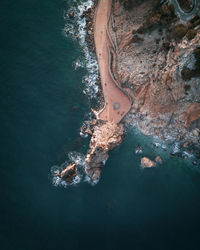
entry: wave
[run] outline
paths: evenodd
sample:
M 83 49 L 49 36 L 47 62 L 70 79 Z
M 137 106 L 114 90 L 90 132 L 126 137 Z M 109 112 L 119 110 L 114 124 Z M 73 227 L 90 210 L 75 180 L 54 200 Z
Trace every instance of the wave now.
M 64 15 L 66 22 L 65 26 L 63 30 L 63 34 L 68 37 L 69 36 L 73 39 L 78 41 L 82 51 L 84 55 L 84 58 L 80 58 L 74 63 L 73 64 L 75 68 L 75 70 L 79 68 L 79 67 L 83 67 L 87 70 L 87 74 L 82 78 L 82 82 L 85 86 L 83 93 L 88 96 L 89 99 L 93 99 L 91 98 L 97 99 L 98 87 L 96 84 L 98 76 L 98 64 L 95 56 L 89 49 L 87 45 L 86 38 L 86 21 L 85 17 L 81 17 L 85 10 L 86 11 L 93 6 L 94 3 L 93 0 L 89 0 L 85 1 L 72 1 L 72 6 Z M 68 15 L 69 12 L 74 12 L 76 16 L 72 19 L 69 18 Z
M 84 177 L 84 173 L 85 157 L 84 155 L 78 152 L 74 151 L 73 151 L 69 153 L 68 154 L 69 161 L 67 161 L 63 163 L 59 166 L 56 165 L 51 167 L 51 175 L 53 176 L 52 180 L 52 184 L 57 187 L 61 186 L 66 188 L 69 186 L 76 185 L 81 182 L 81 181 Z M 73 178 L 72 182 L 69 184 L 67 183 L 59 177 L 53 175 L 58 174 L 68 166 L 71 162 L 75 163 L 76 165 L 77 176 Z

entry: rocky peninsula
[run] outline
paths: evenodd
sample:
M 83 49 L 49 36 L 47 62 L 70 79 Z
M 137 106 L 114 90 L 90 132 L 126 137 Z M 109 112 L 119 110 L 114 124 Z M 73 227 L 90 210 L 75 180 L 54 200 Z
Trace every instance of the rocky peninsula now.
M 198 158 L 199 157 L 200 143 L 200 76 L 200 22 L 199 1 L 171 1 L 146 0 L 136 1 L 128 1 L 116 0 L 112 2 L 111 17 L 112 23 L 107 26 L 108 31 L 115 48 L 114 62 L 112 66 L 112 71 L 116 78 L 119 86 L 132 98 L 132 106 L 122 123 L 134 124 L 143 134 L 157 136 L 164 140 L 171 138 L 175 141 L 179 140 L 184 146 L 187 141 L 187 147 L 191 148 Z M 89 43 L 95 40 L 92 36 L 94 30 L 91 26 L 87 28 L 91 35 L 89 39 Z M 105 4 L 102 0 L 98 2 Z
M 99 89 L 98 95 L 102 103 L 98 110 L 93 110 L 94 118 L 90 123 L 89 128 L 84 128 L 82 132 L 91 134 L 90 148 L 85 159 L 85 172 L 92 182 L 96 182 L 101 175 L 102 167 L 108 158 L 108 152 L 120 144 L 124 136 L 126 124 L 135 126 L 145 135 L 157 136 L 163 140 L 170 138 L 175 141 L 180 141 L 184 147 L 191 148 L 192 152 L 199 158 L 200 146 L 200 45 L 200 1 L 182 1 L 170 0 L 166 1 L 152 0 L 95 0 L 93 7 L 84 12 L 82 16 L 86 19 L 86 38 L 89 49 L 96 55 L 99 66 L 99 79 L 98 83 Z M 143 156 L 140 163 L 144 167 L 153 167 L 163 162 L 159 156 L 153 161 Z

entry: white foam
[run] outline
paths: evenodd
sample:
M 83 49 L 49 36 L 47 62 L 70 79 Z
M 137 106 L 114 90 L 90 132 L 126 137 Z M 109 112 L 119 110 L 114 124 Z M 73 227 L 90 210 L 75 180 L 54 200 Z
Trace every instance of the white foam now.
M 188 157 L 186 158 L 190 158 L 194 157 L 194 155 L 186 151 L 183 151 L 183 156 Z
M 99 180 L 99 178 L 93 181 L 90 177 L 86 175 L 84 181 L 85 182 L 86 182 L 92 185 L 93 186 L 97 184 L 98 184 Z
M 75 64 L 75 70 L 79 67 L 83 67 L 84 66 L 87 70 L 87 75 L 82 79 L 82 83 L 86 84 L 85 85 L 83 92 L 85 94 L 90 98 L 95 98 L 97 97 L 98 87 L 96 84 L 98 76 L 98 64 L 96 59 L 93 53 L 89 51 L 86 41 L 86 19 L 83 17 L 81 17 L 84 11 L 86 11 L 94 5 L 93 0 L 86 0 L 88 1 L 83 1 L 79 4 L 78 1 L 73 1 L 73 6 L 68 10 L 69 12 L 74 11 L 75 13 L 75 17 L 72 23 L 70 23 L 70 18 L 68 18 L 65 14 L 67 21 L 67 22 L 63 30 L 63 33 L 67 36 L 69 35 L 74 39 L 78 40 L 82 50 L 84 54 L 85 59 L 82 61 L 78 60 Z
M 83 167 L 85 164 L 85 156 L 82 154 L 78 152 L 74 151 L 73 151 L 69 153 L 68 152 L 68 157 L 70 160 L 70 161 L 75 163 L 75 164 Z
M 66 161 L 59 166 L 52 166 L 51 169 L 51 173 L 53 177 L 52 180 L 53 185 L 57 187 L 61 186 L 66 188 L 67 187 L 73 185 L 75 185 L 81 182 L 83 175 L 83 167 L 85 163 L 85 158 L 83 154 L 76 152 L 71 152 L 68 154 L 69 160 L 70 161 Z M 53 176 L 56 174 L 58 174 L 69 165 L 70 162 L 72 162 L 76 163 L 77 169 L 76 167 L 77 176 L 73 178 L 72 182 L 69 184 L 67 183 L 58 176 Z
M 179 153 L 180 151 L 180 144 L 177 142 L 175 142 L 173 146 L 172 153 L 175 154 Z

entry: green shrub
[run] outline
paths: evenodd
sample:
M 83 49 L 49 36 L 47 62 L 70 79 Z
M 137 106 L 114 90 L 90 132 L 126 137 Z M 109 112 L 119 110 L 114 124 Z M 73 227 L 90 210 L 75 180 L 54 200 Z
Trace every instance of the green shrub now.
M 191 88 L 191 86 L 189 85 L 185 85 L 184 87 L 185 91 L 189 91 Z
M 196 59 L 196 60 L 200 60 L 200 47 L 197 47 L 196 50 L 195 48 L 193 52 Z
M 197 15 L 190 20 L 190 23 L 194 23 L 200 19 L 200 17 Z
M 162 46 L 165 51 L 168 51 L 170 48 L 170 43 L 168 42 L 164 42 Z
M 196 77 L 200 77 L 200 47 L 196 47 L 198 48 L 194 49 L 194 53 L 193 51 L 196 60 L 195 65 L 195 75 Z
M 189 29 L 187 33 L 186 32 L 186 36 L 188 40 L 192 40 L 197 34 L 197 31 L 192 29 Z
M 139 5 L 146 1 L 147 0 L 120 0 L 120 3 L 123 4 L 123 5 L 126 10 L 130 10 L 134 7 Z
M 173 36 L 171 37 L 177 41 L 180 41 L 186 34 L 188 30 L 188 29 L 185 25 L 181 24 L 177 24 L 179 25 L 176 25 L 173 27 L 171 35 Z
M 181 72 L 182 78 L 183 80 L 187 81 L 191 79 L 193 75 L 193 74 L 192 70 L 191 70 L 185 66 L 184 66 Z

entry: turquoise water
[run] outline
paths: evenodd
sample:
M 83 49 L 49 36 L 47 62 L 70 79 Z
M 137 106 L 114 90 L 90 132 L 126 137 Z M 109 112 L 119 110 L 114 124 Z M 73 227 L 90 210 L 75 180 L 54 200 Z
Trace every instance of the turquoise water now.
M 127 129 L 126 137 L 121 146 L 112 151 L 104 169 L 101 180 L 96 186 L 92 186 L 85 182 L 69 188 L 57 187 L 53 186 L 50 173 L 52 165 L 59 165 L 68 159 L 68 153 L 73 151 L 85 153 L 88 147 L 89 139 L 80 137 L 80 128 L 90 111 L 90 102 L 84 92 L 85 86 L 81 79 L 88 73 L 85 67 L 80 67 L 75 70 L 71 64 L 84 57 L 83 49 L 75 38 L 64 36 L 62 31 L 65 26 L 63 15 L 64 11 L 76 5 L 76 1 L 47 0 L 43 1 L 35 0 L 23 0 L 17 1 L 9 0 L 1 2 L 1 46 L 0 89 L 1 97 L 0 101 L 1 117 L 1 184 L 0 193 L 1 197 L 0 216 L 0 249 L 4 250 L 81 249 L 188 249 L 194 250 L 199 249 L 200 199 L 200 174 L 198 168 L 191 164 L 191 159 L 184 160 L 177 157 L 171 157 L 169 153 L 153 146 L 151 137 L 144 137 L 132 128 Z M 138 144 L 142 145 L 144 154 L 153 159 L 156 155 L 160 154 L 164 162 L 161 166 L 154 169 L 141 170 L 140 165 L 141 155 L 135 153 L 135 149 Z

